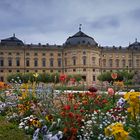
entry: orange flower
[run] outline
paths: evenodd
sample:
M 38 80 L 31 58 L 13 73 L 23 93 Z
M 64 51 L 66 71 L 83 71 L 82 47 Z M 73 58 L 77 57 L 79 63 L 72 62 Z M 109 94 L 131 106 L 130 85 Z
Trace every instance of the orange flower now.
M 111 75 L 112 79 L 115 79 L 113 80 L 117 79 L 118 75 L 117 73 L 112 73 Z

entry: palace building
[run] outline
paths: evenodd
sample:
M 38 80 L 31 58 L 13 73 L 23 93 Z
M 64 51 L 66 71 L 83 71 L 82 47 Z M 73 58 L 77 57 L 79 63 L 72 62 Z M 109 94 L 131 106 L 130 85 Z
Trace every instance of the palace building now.
M 83 78 L 88 84 L 92 84 L 94 81 L 97 82 L 97 76 L 102 73 L 106 71 L 111 71 L 122 70 L 126 68 L 130 71 L 134 70 L 135 71 L 140 71 L 140 44 L 136 39 L 134 43 L 130 44 L 126 47 L 107 47 L 99 46 L 97 42 L 91 37 L 82 32 L 80 27 L 78 32 L 72 36 L 69 37 L 63 45 L 53 45 L 45 44 L 47 45 L 37 44 L 24 44 L 23 41 L 18 39 L 15 34 L 11 37 L 6 39 L 2 39 L 0 43 L 0 81 L 6 81 L 7 75 L 14 73 L 30 73 L 28 72 L 37 73 L 54 73 L 59 72 L 57 73 L 74 74 L 81 74 Z

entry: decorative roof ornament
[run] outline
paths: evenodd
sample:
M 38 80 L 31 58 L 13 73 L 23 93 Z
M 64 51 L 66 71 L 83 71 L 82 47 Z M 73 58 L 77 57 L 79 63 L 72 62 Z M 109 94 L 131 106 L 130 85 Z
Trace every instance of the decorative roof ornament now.
M 135 38 L 135 42 L 137 42 L 137 38 Z
M 81 31 L 81 28 L 82 24 L 79 24 L 79 31 Z
M 13 37 L 15 37 L 15 33 L 13 33 Z

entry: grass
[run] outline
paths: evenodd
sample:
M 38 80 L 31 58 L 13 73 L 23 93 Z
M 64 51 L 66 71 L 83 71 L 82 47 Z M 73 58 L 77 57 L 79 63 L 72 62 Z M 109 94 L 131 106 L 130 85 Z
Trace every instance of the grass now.
M 0 140 L 31 140 L 31 138 L 29 136 L 25 135 L 25 133 L 17 127 L 18 126 L 5 120 L 3 116 L 2 118 L 0 115 Z

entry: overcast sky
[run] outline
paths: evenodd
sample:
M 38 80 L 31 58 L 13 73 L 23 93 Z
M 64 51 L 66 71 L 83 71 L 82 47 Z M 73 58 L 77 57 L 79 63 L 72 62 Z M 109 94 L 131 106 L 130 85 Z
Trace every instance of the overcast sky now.
M 82 24 L 82 31 L 88 35 L 94 38 L 97 43 L 103 46 L 128 46 L 129 42 L 132 43 L 134 42 L 136 37 L 140 42 L 140 0 L 0 0 L 0 39 L 9 38 L 14 32 L 16 35 L 16 37 L 22 40 L 26 43 L 35 43 L 35 44 L 39 43 L 45 44 L 47 43 L 52 44 L 56 44 L 60 45 L 64 43 L 68 37 L 73 35 L 78 32 L 79 24 Z

